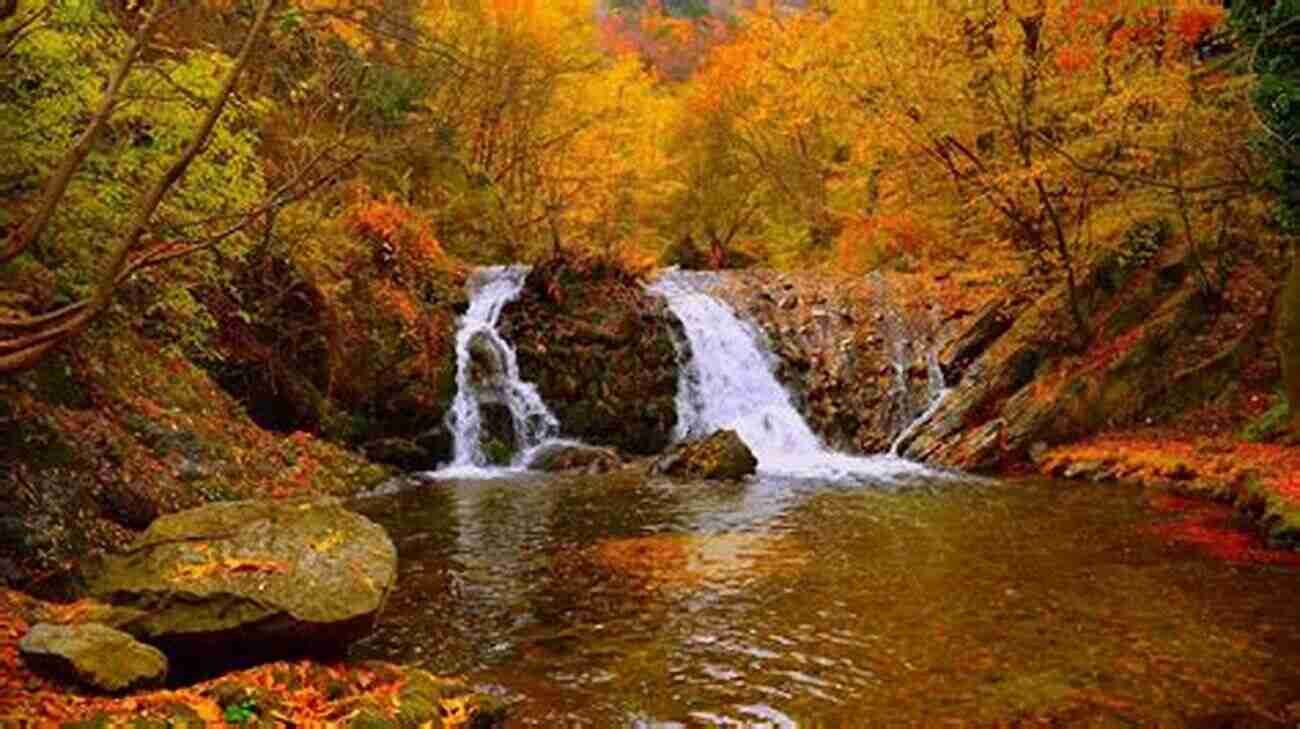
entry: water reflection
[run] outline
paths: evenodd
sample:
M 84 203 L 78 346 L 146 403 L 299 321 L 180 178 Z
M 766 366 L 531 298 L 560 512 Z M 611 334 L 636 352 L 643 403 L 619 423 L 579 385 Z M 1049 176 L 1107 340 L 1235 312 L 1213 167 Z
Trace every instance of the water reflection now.
M 419 662 L 438 672 L 459 673 L 517 696 L 516 726 L 746 727 L 981 726 L 1023 720 L 1061 726 L 1180 726 L 1224 713 L 1250 717 L 1251 726 L 1281 726 L 1300 697 L 1300 622 L 1294 618 L 1300 585 L 1294 568 L 1225 564 L 1161 541 L 1149 527 L 1167 516 L 1150 511 L 1140 491 L 1043 483 L 1000 484 L 947 481 L 942 488 L 870 489 L 790 481 L 678 486 L 626 476 L 450 483 L 365 502 L 359 507 L 389 527 L 402 554 L 401 580 L 379 631 L 356 655 Z

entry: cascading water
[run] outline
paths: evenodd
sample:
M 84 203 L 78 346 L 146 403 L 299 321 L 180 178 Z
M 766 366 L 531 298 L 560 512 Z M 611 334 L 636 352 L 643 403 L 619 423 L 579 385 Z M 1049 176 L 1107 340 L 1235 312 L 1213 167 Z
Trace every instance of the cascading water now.
M 457 391 L 447 418 L 447 426 L 454 436 L 454 457 L 451 464 L 432 475 L 439 477 L 488 477 L 502 473 L 502 469 L 492 469 L 482 444 L 483 426 L 482 403 L 485 398 L 493 398 L 508 408 L 513 426 L 516 455 L 511 469 L 523 468 L 539 448 L 555 442 L 559 431 L 558 421 L 545 404 L 534 386 L 521 380 L 515 350 L 497 331 L 498 320 L 504 307 L 519 295 L 530 269 L 524 266 L 484 268 L 476 272 L 469 282 L 470 300 L 468 310 L 460 319 L 456 342 L 457 366 L 456 381 Z
M 925 409 L 899 432 L 891 444 L 890 452 L 892 456 L 901 457 L 903 449 L 918 430 L 923 425 L 936 413 L 950 391 L 947 385 L 939 360 L 937 352 L 931 350 L 927 356 L 927 369 L 929 402 Z
M 776 477 L 890 482 L 901 476 L 927 473 L 925 468 L 890 455 L 864 458 L 837 453 L 826 448 L 794 407 L 788 393 L 774 377 L 775 361 L 762 345 L 760 332 L 740 320 L 727 305 L 705 292 L 717 279 L 709 274 L 666 271 L 649 288 L 649 292 L 662 296 L 683 325 L 686 341 L 679 384 L 677 438 L 703 436 L 720 429 L 734 429 L 756 455 L 760 474 Z

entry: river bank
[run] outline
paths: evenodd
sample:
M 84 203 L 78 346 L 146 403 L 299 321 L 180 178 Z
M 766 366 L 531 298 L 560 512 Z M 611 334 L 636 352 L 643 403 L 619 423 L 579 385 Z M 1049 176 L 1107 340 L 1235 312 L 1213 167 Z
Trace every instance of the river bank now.
M 712 290 L 762 333 L 768 355 L 795 408 L 823 443 L 847 454 L 897 451 L 921 462 L 989 475 L 1041 473 L 1057 478 L 1141 484 L 1149 490 L 1232 502 L 1241 516 L 1205 512 L 1161 536 L 1171 542 L 1209 545 L 1208 559 L 1287 564 L 1299 529 L 1296 448 L 1276 443 L 1247 443 L 1242 433 L 1259 434 L 1272 411 L 1277 366 L 1259 322 L 1268 294 L 1250 289 L 1259 280 L 1247 269 L 1228 306 L 1205 313 L 1174 253 L 1106 273 L 1107 286 L 1091 304 L 1098 337 L 1086 351 L 1064 347 L 1055 335 L 1063 318 L 1062 299 L 1019 281 L 957 270 L 934 273 L 886 272 L 860 279 L 755 271 L 724 274 Z M 81 596 L 76 566 L 82 555 L 123 550 L 155 517 L 211 502 L 324 494 L 348 497 L 368 492 L 398 471 L 372 462 L 376 454 L 334 431 L 274 433 L 249 417 L 250 407 L 190 361 L 135 335 L 61 361 L 59 366 L 4 386 L 4 467 L 10 486 L 3 499 L 25 518 L 6 520 L 0 564 L 10 585 L 63 603 Z M 659 303 L 632 277 L 594 282 L 588 270 L 565 286 L 589 294 L 549 303 L 545 280 L 533 279 L 520 304 L 507 310 L 508 328 L 521 339 L 520 377 L 542 382 L 558 403 L 560 435 L 598 434 L 597 442 L 651 449 L 671 431 L 670 388 L 687 356 L 668 352 L 685 341 Z M 351 664 L 279 663 L 182 690 L 97 700 L 34 677 L 16 658 L 14 643 L 35 618 L 73 608 L 28 603 L 7 626 L 0 705 L 19 711 L 31 700 L 68 721 L 191 700 L 193 712 L 209 712 L 221 685 L 303 687 L 302 706 L 276 705 L 275 712 L 306 717 L 352 717 L 344 707 L 395 696 L 413 679 L 409 669 Z M 618 411 L 636 404 L 641 384 L 652 388 L 655 408 L 620 432 Z M 446 402 L 427 404 L 417 420 L 423 428 L 444 412 Z M 547 334 L 547 306 L 561 307 L 560 335 Z M 601 370 L 610 377 L 586 378 L 591 359 L 621 363 Z M 1234 541 L 1244 528 L 1258 528 L 1271 542 Z M 432 467 L 431 451 L 419 448 L 411 467 Z M 655 337 L 641 341 L 630 333 L 649 321 Z M 598 327 L 575 325 L 602 306 Z M 332 676 L 284 683 L 277 675 Z M 15 606 L 28 600 L 10 591 L 4 599 Z M 638 542 L 626 562 L 644 561 Z M 720 388 L 704 384 L 694 398 Z M 509 428 L 489 435 L 510 439 Z
M 201 729 L 216 726 L 333 726 L 372 729 L 411 726 L 453 727 L 470 725 L 469 718 L 501 711 L 500 704 L 487 704 L 463 682 L 438 678 L 416 668 L 381 662 L 326 662 L 302 660 L 269 663 L 178 688 L 138 691 L 118 697 L 77 690 L 34 671 L 19 657 L 18 642 L 35 623 L 79 624 L 95 606 L 85 602 L 59 605 L 41 602 L 11 590 L 0 589 L 0 727 L 16 729 L 57 726 L 79 729 L 104 729 L 121 726 L 143 729 L 166 727 Z M 448 717 L 460 717 L 456 722 L 444 721 Z
M 1133 483 L 1238 505 L 1251 526 L 1281 548 L 1294 548 L 1300 521 L 1295 475 L 1299 450 L 1282 433 L 1285 407 L 1276 391 L 1280 367 L 1269 324 L 1277 284 L 1264 261 L 1243 261 L 1216 298 L 1202 293 L 1183 249 L 1170 247 L 1100 255 L 1090 266 L 1083 298 L 1092 336 L 1085 347 L 1071 345 L 1063 335 L 1073 329 L 1065 289 L 1022 278 L 997 278 L 959 267 L 923 275 L 885 272 L 855 279 L 795 274 L 737 273 L 718 283 L 717 292 L 756 324 L 770 343 L 779 376 L 792 391 L 813 428 L 826 442 L 863 453 L 893 449 L 919 462 L 994 476 L 1039 473 L 1056 478 Z M 936 401 L 936 378 L 944 391 Z

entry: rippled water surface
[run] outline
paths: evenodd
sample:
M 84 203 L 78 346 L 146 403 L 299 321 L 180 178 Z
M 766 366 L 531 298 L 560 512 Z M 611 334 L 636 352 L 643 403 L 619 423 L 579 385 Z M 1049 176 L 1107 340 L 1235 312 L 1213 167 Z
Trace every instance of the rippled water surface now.
M 997 483 L 943 482 L 899 490 L 774 482 L 675 486 L 628 476 L 440 483 L 358 505 L 391 531 L 402 557 L 401 579 L 377 634 L 357 649 L 357 657 L 413 662 L 501 691 L 515 701 L 512 726 L 575 727 L 1143 726 L 1294 727 L 1300 717 L 1300 573 L 1294 566 L 1229 563 L 1165 539 L 1174 515 L 1137 489 L 1030 482 Z

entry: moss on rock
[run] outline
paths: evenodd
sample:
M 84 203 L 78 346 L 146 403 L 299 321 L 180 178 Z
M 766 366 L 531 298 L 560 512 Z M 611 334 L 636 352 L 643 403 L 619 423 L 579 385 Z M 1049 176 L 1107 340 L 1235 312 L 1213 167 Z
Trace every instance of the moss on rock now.
M 162 653 L 133 639 L 129 634 L 95 623 L 67 626 L 43 623 L 35 625 L 18 645 L 22 655 L 34 667 L 99 691 L 114 693 L 163 684 L 167 674 L 169 664 Z
M 652 473 L 682 479 L 728 480 L 740 480 L 756 472 L 757 460 L 752 452 L 736 432 L 731 430 L 721 430 L 703 438 L 678 444 L 653 463 Z
M 224 660 L 246 660 L 284 653 L 329 653 L 368 633 L 396 578 L 396 550 L 383 529 L 331 500 L 291 500 L 280 502 L 247 501 L 212 505 L 159 518 L 125 554 L 103 558 L 87 569 L 88 592 L 106 602 L 140 611 L 119 627 L 187 660 L 200 659 L 207 670 Z
M 649 455 L 660 452 L 669 444 L 676 421 L 677 359 L 672 330 L 676 324 L 663 301 L 646 293 L 640 281 L 617 270 L 598 266 L 586 267 L 562 260 L 540 264 L 530 274 L 521 295 L 503 311 L 500 330 L 516 348 L 522 378 L 536 384 L 543 398 L 559 419 L 564 434 L 592 444 L 610 446 L 627 453 Z

